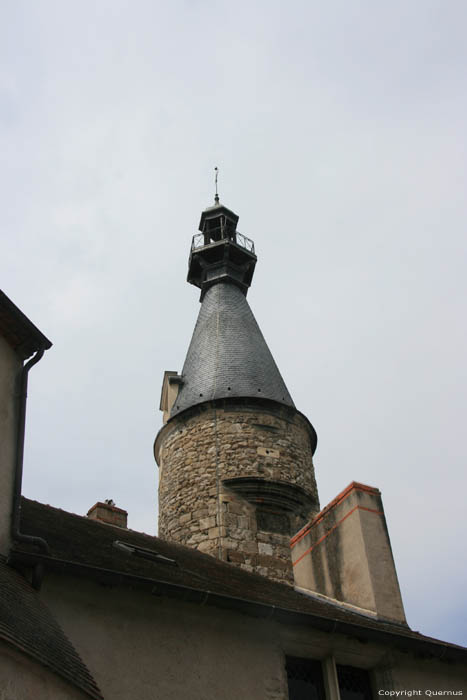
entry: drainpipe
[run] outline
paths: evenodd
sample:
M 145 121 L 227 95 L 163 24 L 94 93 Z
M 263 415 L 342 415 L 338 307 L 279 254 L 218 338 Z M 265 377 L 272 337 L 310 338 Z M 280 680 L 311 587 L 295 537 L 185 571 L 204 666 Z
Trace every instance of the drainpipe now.
M 50 554 L 50 549 L 46 540 L 40 537 L 28 535 L 20 532 L 21 498 L 25 433 L 26 407 L 28 379 L 28 375 L 31 368 L 40 361 L 45 352 L 45 348 L 41 348 L 36 353 L 22 368 L 20 380 L 19 407 L 17 441 L 15 460 L 15 470 L 12 519 L 11 529 L 12 539 L 23 543 L 38 546 L 46 555 Z M 32 583 L 35 589 L 40 589 L 44 571 L 43 565 L 39 564 L 34 568 Z

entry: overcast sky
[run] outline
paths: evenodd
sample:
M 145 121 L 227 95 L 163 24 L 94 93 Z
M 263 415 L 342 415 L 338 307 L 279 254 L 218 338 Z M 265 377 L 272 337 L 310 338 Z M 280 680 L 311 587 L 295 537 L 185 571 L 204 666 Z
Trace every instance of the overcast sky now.
M 467 4 L 461 0 L 221 1 L 3 0 L 0 25 L 1 213 L 2 223 L 1 288 L 54 343 L 30 377 L 23 493 L 29 497 L 84 515 L 97 500 L 112 498 L 129 512 L 129 527 L 157 534 L 157 470 L 151 448 L 162 418 L 158 410 L 163 370 L 181 370 L 199 308 L 199 291 L 185 282 L 190 241 L 197 228 L 200 211 L 213 202 L 213 168 L 218 165 L 221 200 L 240 215 L 239 230 L 254 240 L 259 260 L 248 299 L 298 409 L 307 415 L 319 433 L 315 464 L 322 507 L 353 479 L 381 488 L 408 621 L 415 630 L 467 645 L 466 467 L 466 114 Z

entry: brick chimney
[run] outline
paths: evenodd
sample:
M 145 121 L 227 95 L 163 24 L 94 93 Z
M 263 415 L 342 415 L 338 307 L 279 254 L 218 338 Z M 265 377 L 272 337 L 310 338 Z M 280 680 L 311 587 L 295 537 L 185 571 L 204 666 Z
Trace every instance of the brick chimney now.
M 124 528 L 127 528 L 127 518 L 128 514 L 127 511 L 117 507 L 112 499 L 106 499 L 105 502 L 98 502 L 87 512 L 87 517 L 94 520 Z

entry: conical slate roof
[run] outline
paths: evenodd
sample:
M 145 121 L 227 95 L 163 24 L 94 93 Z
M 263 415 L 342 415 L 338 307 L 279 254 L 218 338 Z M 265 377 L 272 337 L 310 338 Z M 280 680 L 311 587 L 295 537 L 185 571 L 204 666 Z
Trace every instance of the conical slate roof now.
M 192 406 L 210 400 L 232 397 L 253 397 L 270 399 L 289 406 L 294 404 L 243 292 L 235 285 L 229 282 L 223 282 L 214 285 L 206 291 L 182 371 L 182 384 L 176 401 L 171 411 L 172 416 Z

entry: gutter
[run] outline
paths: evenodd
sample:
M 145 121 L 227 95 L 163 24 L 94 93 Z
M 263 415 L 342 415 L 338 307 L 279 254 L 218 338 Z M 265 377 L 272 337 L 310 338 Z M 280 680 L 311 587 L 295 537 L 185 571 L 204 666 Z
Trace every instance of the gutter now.
M 13 541 L 15 541 L 36 546 L 40 548 L 46 555 L 50 555 L 50 549 L 48 544 L 44 538 L 24 534 L 20 530 L 21 502 L 21 496 L 23 473 L 24 450 L 28 377 L 30 369 L 40 361 L 44 354 L 46 347 L 40 347 L 36 353 L 22 368 L 20 379 L 19 408 L 16 451 L 15 458 L 15 467 L 12 517 L 11 528 L 11 534 Z M 39 563 L 34 567 L 33 578 L 33 586 L 38 590 L 41 585 L 44 571 L 43 564 Z
M 467 648 L 443 643 L 437 640 L 401 634 L 400 627 L 394 632 L 318 616 L 312 613 L 302 612 L 280 607 L 269 603 L 263 603 L 165 581 L 140 576 L 57 558 L 41 554 L 13 550 L 10 554 L 10 564 L 21 566 L 34 566 L 38 563 L 47 564 L 47 570 L 93 579 L 108 585 L 121 585 L 144 590 L 156 596 L 164 596 L 203 606 L 210 605 L 220 608 L 234 610 L 253 617 L 277 621 L 277 623 L 307 626 L 332 634 L 340 634 L 354 637 L 365 642 L 369 640 L 379 642 L 405 651 L 409 650 L 426 657 L 462 663 L 467 661 Z

